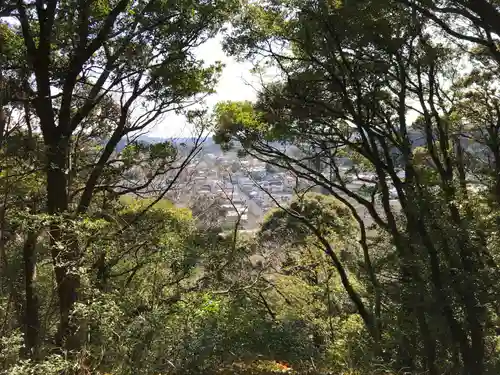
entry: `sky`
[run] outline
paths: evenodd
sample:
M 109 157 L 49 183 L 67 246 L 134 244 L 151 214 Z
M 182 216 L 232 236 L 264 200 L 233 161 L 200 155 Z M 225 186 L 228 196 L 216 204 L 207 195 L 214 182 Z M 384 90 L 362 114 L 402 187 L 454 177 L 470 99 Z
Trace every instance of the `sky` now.
M 205 102 L 211 109 L 218 101 L 233 100 L 250 100 L 252 101 L 256 99 L 256 88 L 259 84 L 259 78 L 251 73 L 252 63 L 242 63 L 238 62 L 233 58 L 228 56 L 223 52 L 221 43 L 222 37 L 217 37 L 208 41 L 198 48 L 197 54 L 198 58 L 204 60 L 206 64 L 211 64 L 217 61 L 221 61 L 225 66 L 216 88 L 216 93 L 208 97 Z M 184 117 L 180 115 L 170 114 L 161 122 L 155 126 L 149 131 L 148 135 L 154 137 L 168 138 L 173 137 L 188 137 L 192 135 L 192 131 Z
M 206 104 L 210 109 L 219 101 L 233 100 L 238 101 L 248 100 L 252 101 L 256 99 L 257 95 L 256 88 L 258 88 L 261 82 L 260 78 L 250 73 L 253 66 L 250 62 L 241 63 L 225 54 L 222 48 L 222 42 L 223 36 L 219 34 L 202 45 L 197 48 L 197 57 L 205 62 L 207 66 L 219 61 L 225 65 L 221 76 L 216 87 L 216 93 L 205 99 Z M 193 135 L 193 132 L 183 115 L 168 114 L 161 122 L 147 130 L 148 136 L 163 138 L 170 138 L 189 137 Z M 2 19 L 10 23 L 17 23 L 16 19 Z M 266 79 L 273 78 L 272 75 L 267 75 Z

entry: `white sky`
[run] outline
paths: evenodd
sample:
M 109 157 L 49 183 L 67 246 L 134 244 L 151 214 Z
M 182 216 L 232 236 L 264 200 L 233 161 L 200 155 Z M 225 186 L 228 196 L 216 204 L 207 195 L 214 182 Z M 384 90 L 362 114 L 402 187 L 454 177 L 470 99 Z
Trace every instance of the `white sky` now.
M 219 101 L 232 100 L 256 100 L 256 92 L 255 88 L 259 86 L 259 79 L 249 71 L 253 68 L 251 63 L 240 63 L 225 54 L 222 49 L 221 40 L 221 36 L 210 40 L 199 48 L 198 57 L 206 62 L 206 64 L 211 64 L 217 61 L 221 61 L 225 66 L 216 89 L 216 93 L 206 99 L 206 103 L 210 109 Z M 173 114 L 168 116 L 165 120 L 158 124 L 149 131 L 148 136 L 167 138 L 172 137 L 189 137 L 192 135 L 190 127 L 183 116 Z

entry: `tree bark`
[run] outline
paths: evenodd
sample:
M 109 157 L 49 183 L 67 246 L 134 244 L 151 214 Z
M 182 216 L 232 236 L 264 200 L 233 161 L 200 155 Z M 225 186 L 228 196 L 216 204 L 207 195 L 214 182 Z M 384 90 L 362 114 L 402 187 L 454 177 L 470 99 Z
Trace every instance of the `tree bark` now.
M 1 96 L 0 97 L 0 145 L 3 143 L 4 139 L 5 132 L 6 128 L 6 117 L 5 112 L 1 105 Z M 1 80 L 0 83 L 1 85 Z M 0 89 L 1 91 L 1 87 Z
M 60 324 L 56 340 L 59 346 L 71 351 L 79 349 L 80 344 L 77 335 L 77 325 L 71 322 L 71 315 L 74 305 L 78 298 L 78 291 L 80 284 L 79 274 L 70 270 L 76 266 L 79 258 L 77 243 L 72 234 L 67 231 L 55 217 L 50 229 L 52 253 L 59 302 Z M 67 151 L 69 146 L 68 139 L 57 135 L 48 146 L 47 159 L 48 163 L 47 177 L 48 213 L 57 216 L 66 214 L 68 209 L 67 178 Z
M 24 244 L 23 251 L 25 286 L 25 300 L 24 319 L 25 341 L 25 349 L 27 357 L 36 358 L 38 350 L 40 325 L 39 312 L 39 303 L 35 288 L 36 268 L 36 253 L 37 233 L 32 231 L 28 233 Z

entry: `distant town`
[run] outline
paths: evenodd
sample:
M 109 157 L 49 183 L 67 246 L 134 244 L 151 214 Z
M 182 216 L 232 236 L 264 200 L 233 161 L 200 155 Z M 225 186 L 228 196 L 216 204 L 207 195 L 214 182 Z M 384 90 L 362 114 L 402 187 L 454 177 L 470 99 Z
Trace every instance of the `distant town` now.
M 309 188 L 326 193 L 318 187 L 311 187 L 310 182 L 298 179 L 289 172 L 277 168 L 271 164 L 249 156 L 243 157 L 235 150 L 224 152 L 211 140 L 207 140 L 203 145 L 200 153 L 185 167 L 166 197 L 179 206 L 188 207 L 197 215 L 208 216 L 229 228 L 233 228 L 236 223 L 240 230 L 256 230 L 267 212 L 278 205 L 286 206 L 296 193 Z M 368 195 L 369 187 L 376 183 L 375 173 L 367 172 L 350 173 L 352 162 L 346 159 L 338 161 L 340 173 L 348 177 L 348 190 Z M 364 207 L 349 198 L 367 225 L 372 223 L 371 217 L 367 213 Z M 399 204 L 395 188 L 391 186 L 389 191 L 391 205 L 397 208 Z M 164 190 L 166 184 L 172 176 L 165 176 L 156 183 L 156 192 Z M 180 139 L 177 143 L 182 143 L 187 152 L 190 148 L 190 141 Z M 154 143 L 162 140 L 155 138 L 143 138 L 144 143 Z M 139 184 L 137 176 L 132 176 L 128 183 Z M 398 176 L 404 181 L 404 171 L 399 171 Z M 329 171 L 325 170 L 322 174 L 328 178 Z M 472 184 L 475 189 L 478 184 Z

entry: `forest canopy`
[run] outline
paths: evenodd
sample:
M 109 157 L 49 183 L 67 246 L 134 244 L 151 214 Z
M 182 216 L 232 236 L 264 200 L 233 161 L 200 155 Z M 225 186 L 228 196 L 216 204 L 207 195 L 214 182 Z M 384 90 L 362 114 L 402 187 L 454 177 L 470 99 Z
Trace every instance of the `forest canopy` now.
M 499 215 L 500 211 L 500 117 L 499 68 L 500 4 L 493 0 L 334 0 L 212 1 L 188 0 L 2 0 L 0 4 L 0 370 L 4 374 L 204 374 L 360 374 L 497 375 L 500 371 Z M 288 203 L 252 176 L 253 184 L 275 205 L 252 232 L 240 230 L 244 215 L 227 193 L 229 204 L 199 196 L 189 205 L 178 204 L 177 197 L 187 195 L 190 173 L 203 154 L 204 142 L 211 136 L 224 151 L 266 163 L 265 173 L 281 171 L 297 183 Z M 209 109 L 199 103 L 214 93 L 224 67 L 221 63 L 206 64 L 195 51 L 214 37 L 222 35 L 224 51 L 233 58 L 253 64 L 255 73 L 275 72 L 272 79 L 263 79 L 255 102 L 224 101 Z M 139 137 L 173 113 L 183 115 L 194 134 L 190 142 L 142 142 Z M 238 213 L 231 225 L 223 221 L 228 207 Z M 229 173 L 240 172 L 234 162 Z

